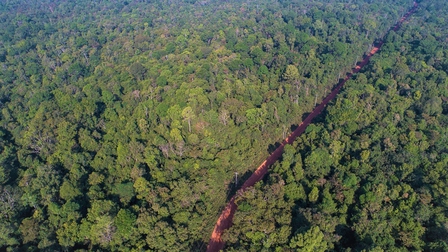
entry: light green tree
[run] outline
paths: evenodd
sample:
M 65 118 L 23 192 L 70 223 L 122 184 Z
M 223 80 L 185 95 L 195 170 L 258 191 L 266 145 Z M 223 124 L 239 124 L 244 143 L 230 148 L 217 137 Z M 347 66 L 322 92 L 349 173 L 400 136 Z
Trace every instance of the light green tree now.
M 288 81 L 292 82 L 297 81 L 297 80 L 299 77 L 299 72 L 296 66 L 292 65 L 288 65 L 283 75 L 283 78 Z
M 191 132 L 191 121 L 195 116 L 193 109 L 189 106 L 185 108 L 182 111 L 182 115 L 183 119 L 187 121 L 188 123 L 189 128 L 189 132 Z
M 318 226 L 314 226 L 305 233 L 303 234 L 298 234 L 292 238 L 291 242 L 290 243 L 290 248 L 294 248 L 298 251 L 311 252 L 323 252 L 327 250 L 328 248 L 328 244 L 324 239 L 324 235 Z

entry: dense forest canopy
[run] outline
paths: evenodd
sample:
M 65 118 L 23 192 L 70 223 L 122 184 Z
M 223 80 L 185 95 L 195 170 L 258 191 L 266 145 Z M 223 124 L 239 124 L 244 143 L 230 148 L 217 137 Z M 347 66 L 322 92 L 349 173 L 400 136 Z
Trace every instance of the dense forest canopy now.
M 197 251 L 204 250 L 217 216 L 231 194 L 269 152 L 333 86 L 412 5 L 409 0 L 358 1 L 216 1 L 87 1 L 28 1 L 10 0 L 0 2 L 0 192 L 0 249 L 9 251 L 112 250 Z M 381 53 L 348 84 L 343 94 L 295 144 L 286 149 L 281 161 L 272 168 L 272 173 L 249 192 L 239 198 L 235 225 L 226 234 L 227 250 L 368 250 L 446 250 L 448 236 L 446 154 L 448 82 L 447 75 L 446 20 L 447 8 L 442 0 L 429 0 L 421 3 L 417 14 L 397 32 L 388 32 Z M 232 179 L 236 171 L 241 176 L 237 183 Z

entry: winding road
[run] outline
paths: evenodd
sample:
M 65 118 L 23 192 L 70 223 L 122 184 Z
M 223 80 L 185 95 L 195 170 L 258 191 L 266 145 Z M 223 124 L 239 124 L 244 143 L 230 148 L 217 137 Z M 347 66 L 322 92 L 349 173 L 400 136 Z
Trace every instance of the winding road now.
M 301 135 L 316 116 L 320 114 L 328 103 L 333 99 L 334 99 L 347 80 L 351 78 L 353 74 L 359 72 L 361 68 L 367 64 L 372 56 L 377 53 L 383 44 L 381 40 L 365 57 L 344 79 L 340 81 L 332 91 L 306 118 L 281 144 L 256 170 L 245 182 L 242 186 L 230 200 L 222 212 L 216 223 L 207 248 L 207 252 L 216 252 L 222 250 L 225 244 L 222 238 L 223 232 L 231 227 L 234 214 L 237 208 L 235 201 L 236 197 L 246 191 L 248 188 L 253 186 L 256 182 L 260 181 L 267 172 L 269 167 L 280 158 L 283 152 L 285 145 L 292 144 L 297 137 Z M 400 28 L 401 24 L 416 10 L 418 6 L 416 2 L 414 2 L 414 6 L 403 16 L 391 30 L 396 31 Z

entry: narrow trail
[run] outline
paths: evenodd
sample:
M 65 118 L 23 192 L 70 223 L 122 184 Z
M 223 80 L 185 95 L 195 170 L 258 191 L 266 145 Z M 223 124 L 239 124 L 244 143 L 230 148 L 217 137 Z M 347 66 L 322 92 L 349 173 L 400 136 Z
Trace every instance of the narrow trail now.
M 256 182 L 260 181 L 267 172 L 269 167 L 280 158 L 283 152 L 284 148 L 287 144 L 292 144 L 297 137 L 301 135 L 316 116 L 320 114 L 328 103 L 333 99 L 334 99 L 347 80 L 348 80 L 363 67 L 367 64 L 372 56 L 377 53 L 383 44 L 382 39 L 365 57 L 344 79 L 340 81 L 332 91 L 306 118 L 281 144 L 256 170 L 245 182 L 242 186 L 230 200 L 222 212 L 216 223 L 207 248 L 207 252 L 216 252 L 222 250 L 225 244 L 221 237 L 224 231 L 228 229 L 232 224 L 233 217 L 237 207 L 235 200 L 238 195 L 242 195 L 248 188 L 253 186 Z M 396 31 L 400 28 L 401 24 L 415 11 L 418 5 L 414 1 L 414 6 L 403 16 L 391 30 Z

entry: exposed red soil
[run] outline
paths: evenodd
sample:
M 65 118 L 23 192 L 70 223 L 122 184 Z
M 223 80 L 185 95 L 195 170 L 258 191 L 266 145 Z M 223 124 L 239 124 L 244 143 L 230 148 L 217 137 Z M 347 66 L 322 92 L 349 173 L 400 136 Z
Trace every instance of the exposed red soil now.
M 230 200 L 222 212 L 216 223 L 207 248 L 207 252 L 216 252 L 222 250 L 225 244 L 222 238 L 223 232 L 229 228 L 232 224 L 233 217 L 237 207 L 235 203 L 235 198 L 245 192 L 248 188 L 253 186 L 256 182 L 260 181 L 267 172 L 269 166 L 270 166 L 281 157 L 285 145 L 292 144 L 297 137 L 301 135 L 316 116 L 320 114 L 328 103 L 335 98 L 346 81 L 350 79 L 354 73 L 359 72 L 362 67 L 366 65 L 372 56 L 377 53 L 383 44 L 381 40 L 365 57 L 344 79 L 340 81 L 332 91 L 306 118 L 281 144 L 255 171 L 245 182 L 242 186 Z M 402 17 L 392 29 L 392 30 L 397 31 L 402 23 L 417 9 L 417 3 L 414 2 L 414 5 L 412 9 Z

